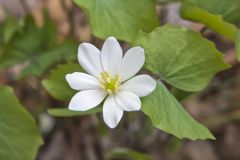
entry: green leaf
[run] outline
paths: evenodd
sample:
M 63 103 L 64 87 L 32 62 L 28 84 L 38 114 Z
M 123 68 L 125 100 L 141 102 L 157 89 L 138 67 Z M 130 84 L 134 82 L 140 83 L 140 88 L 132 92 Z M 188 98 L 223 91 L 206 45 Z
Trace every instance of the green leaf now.
M 48 19 L 45 20 L 45 22 L 44 26 L 40 28 L 36 26 L 34 19 L 32 17 L 28 16 L 25 20 L 24 22 L 24 26 L 21 31 L 17 32 L 11 39 L 4 47 L 4 53 L 1 58 L 0 61 L 0 67 L 9 67 L 14 65 L 18 63 L 21 63 L 27 60 L 36 58 L 36 57 L 52 48 L 56 43 L 56 32 L 55 25 Z
M 235 41 L 236 48 L 237 54 L 238 59 L 240 60 L 240 32 L 238 32 L 237 35 L 237 37 Z
M 56 31 L 56 27 L 50 19 L 46 15 L 45 20 L 45 24 L 41 28 L 37 27 L 32 17 L 28 17 L 24 20 L 25 24 L 20 33 L 19 31 L 4 48 L 4 53 L 0 60 L 0 67 L 9 67 L 18 63 L 27 62 L 25 67 L 20 74 L 20 78 L 22 78 L 30 75 L 39 76 L 43 74 L 49 68 L 57 63 L 68 60 L 77 60 L 76 52 L 77 54 L 77 44 L 74 42 L 66 40 L 66 41 L 60 44 L 56 43 L 56 38 L 57 34 Z
M 22 70 L 20 77 L 25 77 L 31 75 L 39 76 L 43 74 L 46 70 L 46 69 L 50 67 L 54 64 L 60 63 L 61 61 L 72 60 L 76 60 L 77 58 L 76 54 L 77 52 L 77 44 L 74 43 L 69 41 L 70 42 L 66 41 L 68 42 L 65 42 L 59 46 L 56 46 L 55 48 L 45 52 L 45 53 L 40 54 L 39 56 L 33 57 L 30 59 L 30 63 L 27 67 Z
M 0 88 L 0 110 L 1 108 L 0 117 L 0 144 L 1 148 L 0 153 L 0 159 L 7 160 L 31 160 L 35 159 L 38 148 L 43 142 L 41 137 L 38 131 L 34 118 L 25 110 L 23 106 L 21 106 L 19 102 L 15 96 L 12 89 L 10 87 L 2 86 Z
M 219 15 L 223 15 L 222 16 L 224 20 L 232 23 L 236 23 L 239 19 L 240 21 L 240 14 L 239 9 L 240 11 L 240 5 L 239 0 L 183 0 L 184 3 L 187 3 L 192 4 L 204 9 L 213 14 Z
M 223 20 L 222 16 L 220 15 L 215 15 L 210 13 L 206 10 L 202 8 L 192 5 L 187 4 L 183 4 L 181 7 L 181 12 L 180 10 L 181 15 L 183 18 L 192 20 L 203 23 L 204 24 L 209 28 L 223 35 L 229 39 L 233 41 L 236 39 L 236 34 L 238 31 L 237 27 L 234 25 Z
M 41 39 L 40 31 L 37 27 L 32 17 L 27 17 L 25 21 L 25 25 L 20 33 L 16 34 L 15 35 L 11 40 L 5 47 L 4 45 L 4 53 L 2 56 L 0 60 L 0 67 L 8 67 L 24 61 L 25 60 L 35 52 L 37 52 L 41 49 L 39 43 L 40 45 Z
M 58 33 L 57 31 L 57 27 L 53 21 L 52 18 L 51 20 L 47 13 L 45 13 L 44 18 L 44 25 L 39 29 L 42 31 L 40 31 L 43 35 L 41 36 L 42 42 L 46 47 L 45 46 L 45 50 L 50 48 L 55 47 L 55 46 L 57 43 L 57 37 Z
M 174 88 L 174 86 L 171 90 L 171 92 L 177 100 L 181 102 L 182 101 L 189 97 L 190 96 L 194 93 L 196 92 L 188 92 L 181 90 L 177 88 Z
M 79 116 L 92 114 L 97 113 L 102 111 L 102 107 L 96 107 L 87 111 L 72 111 L 66 108 L 62 108 L 48 109 L 48 113 L 53 116 L 60 117 L 66 117 Z
M 83 72 L 83 71 L 79 64 L 71 63 L 67 64 L 61 65 L 60 64 L 57 68 L 53 70 L 48 78 L 48 79 L 43 80 L 42 83 L 45 88 L 49 93 L 51 96 L 59 100 L 70 100 L 72 97 L 76 92 L 75 90 L 71 89 L 67 82 L 65 78 L 66 74 L 76 72 Z
M 155 9 L 155 4 L 154 0 L 141 0 L 140 4 L 132 0 L 78 0 L 74 0 L 80 7 L 84 8 L 89 18 L 93 34 L 98 37 L 105 39 L 110 36 L 114 36 L 118 39 L 123 40 L 130 42 L 132 41 L 139 29 L 140 29 L 146 32 L 149 32 L 159 25 L 157 15 Z
M 15 17 L 9 16 L 7 17 L 6 18 L 6 19 L 4 23 L 3 31 L 4 35 L 3 33 L 3 39 L 4 43 L 8 43 L 14 34 L 18 31 L 20 31 L 20 30 L 22 26 L 22 21 L 20 20 L 19 22 Z
M 136 151 L 124 148 L 115 148 L 117 149 L 113 149 L 110 154 L 111 159 L 114 158 L 131 158 L 131 160 L 152 160 L 152 157 L 150 155 L 146 154 Z
M 167 3 L 179 1 L 180 0 L 156 0 L 156 2 L 161 3 L 159 4 L 163 3 Z
M 196 121 L 184 110 L 182 106 L 161 82 L 157 82 L 157 86 L 154 92 L 142 100 L 142 110 L 151 120 L 154 126 L 158 128 L 179 138 L 187 138 L 192 140 L 201 139 L 215 139 L 213 135 L 208 131 L 208 129 Z
M 57 63 L 68 60 L 76 60 L 77 58 L 76 54 L 77 50 L 77 44 L 70 41 L 66 41 L 61 44 L 57 43 L 57 33 L 56 27 L 50 19 L 45 15 L 44 25 L 41 27 L 37 27 L 34 20 L 31 16 L 27 16 L 23 21 L 18 21 L 10 19 L 6 21 L 3 27 L 7 28 L 3 35 L 5 35 L 5 33 L 7 37 L 12 37 L 9 41 L 0 51 L 0 67 L 10 67 L 16 64 L 25 62 L 26 66 L 20 74 L 20 78 L 22 78 L 30 75 L 39 76 L 43 74 L 49 68 Z M 21 22 L 24 24 L 20 31 L 12 35 L 15 28 L 11 29 L 11 25 L 15 26 Z M 3 41 L 0 37 L 0 44 L 2 40 Z
M 3 40 L 4 34 L 4 26 L 2 25 L 0 25 L 0 50 L 2 50 L 2 47 L 4 43 L 4 38 Z M 1 51 L 0 53 L 0 59 L 1 57 Z
M 197 6 L 191 5 L 183 3 L 181 7 L 180 13 L 183 18 L 195 21 L 200 22 L 204 24 L 209 28 L 222 35 L 234 42 L 236 46 L 237 54 L 239 60 L 240 58 L 240 51 L 238 47 L 240 42 L 238 36 L 240 33 L 240 32 L 236 26 L 223 20 L 222 16 L 213 14 L 204 9 Z
M 228 68 L 230 66 L 223 62 L 223 57 L 221 53 L 216 49 L 213 43 L 205 39 L 198 33 L 194 32 L 182 27 L 173 26 L 168 24 L 162 27 L 159 27 L 149 34 L 139 32 L 134 42 L 134 45 L 139 45 L 145 49 L 146 57 L 145 68 L 150 71 L 156 74 L 160 75 L 161 78 L 173 86 L 182 90 L 187 91 L 197 91 L 201 90 L 206 87 L 215 74 L 220 71 Z

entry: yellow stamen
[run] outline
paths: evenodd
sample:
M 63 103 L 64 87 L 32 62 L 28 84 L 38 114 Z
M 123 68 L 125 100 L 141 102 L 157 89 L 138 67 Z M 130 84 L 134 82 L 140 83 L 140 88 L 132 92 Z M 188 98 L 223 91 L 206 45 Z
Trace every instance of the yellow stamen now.
M 120 78 L 119 76 L 111 77 L 108 73 L 104 71 L 105 72 L 101 72 L 101 78 L 100 76 L 99 80 L 101 84 L 101 87 L 106 90 L 107 93 L 112 94 L 118 90 L 120 85 Z
M 106 90 L 108 94 L 112 95 L 114 93 L 109 89 Z

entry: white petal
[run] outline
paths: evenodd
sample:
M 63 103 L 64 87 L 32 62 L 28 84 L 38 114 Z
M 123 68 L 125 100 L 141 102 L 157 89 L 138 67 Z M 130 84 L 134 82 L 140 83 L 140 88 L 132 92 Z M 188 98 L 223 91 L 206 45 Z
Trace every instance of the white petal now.
M 78 60 L 83 69 L 90 74 L 96 77 L 97 78 L 99 77 L 101 72 L 102 72 L 102 69 L 100 57 L 100 52 L 96 47 L 89 43 L 83 43 L 79 46 L 78 51 Z
M 115 96 L 116 101 L 119 106 L 125 111 L 135 111 L 140 110 L 141 106 L 141 102 L 139 98 L 136 94 L 129 92 L 123 91 L 119 91 Z
M 136 47 L 129 49 L 124 56 L 121 64 L 119 73 L 121 78 L 121 81 L 124 81 L 132 77 L 141 69 L 143 65 L 145 60 L 144 49 L 140 47 Z
M 113 37 L 109 37 L 104 43 L 101 52 L 101 60 L 104 71 L 108 72 L 111 76 L 114 76 L 118 74 L 119 68 L 121 64 L 122 58 L 122 50 L 120 45 L 117 40 Z
M 77 90 L 94 90 L 101 89 L 100 85 L 99 80 L 92 76 L 88 74 L 77 72 L 75 72 L 71 74 L 67 74 L 66 77 L 65 77 L 71 88 Z
M 106 96 L 107 95 L 104 91 L 100 90 L 88 90 L 84 91 L 81 91 L 74 95 L 70 102 L 69 107 L 70 110 L 79 111 L 85 111 L 93 108 L 100 104 Z
M 115 128 L 117 126 L 123 115 L 123 111 L 117 104 L 114 97 L 115 96 L 109 95 L 105 101 L 103 107 L 103 118 L 105 123 L 111 128 Z
M 156 81 L 151 77 L 147 75 L 138 75 L 140 76 L 136 76 L 127 81 L 121 86 L 121 90 L 132 92 L 141 97 L 145 96 L 151 93 L 156 87 Z

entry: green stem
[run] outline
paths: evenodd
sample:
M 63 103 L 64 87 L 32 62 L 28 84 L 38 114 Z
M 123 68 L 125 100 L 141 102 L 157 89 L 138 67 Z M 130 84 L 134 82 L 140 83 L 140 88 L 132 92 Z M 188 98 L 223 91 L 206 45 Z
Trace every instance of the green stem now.
M 208 11 L 196 6 L 189 4 L 187 4 L 183 3 L 181 7 L 180 13 L 183 18 L 195 21 L 200 22 L 204 24 L 209 28 L 213 30 L 231 40 L 232 40 L 234 43 L 237 38 L 238 34 L 238 30 L 236 26 L 223 20 L 222 16 L 220 15 L 215 15 L 208 12 Z

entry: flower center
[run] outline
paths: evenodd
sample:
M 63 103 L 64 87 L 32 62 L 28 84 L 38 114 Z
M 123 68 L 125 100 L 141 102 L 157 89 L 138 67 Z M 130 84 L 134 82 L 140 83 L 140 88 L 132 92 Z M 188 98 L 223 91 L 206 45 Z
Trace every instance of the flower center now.
M 108 73 L 104 71 L 105 72 L 101 72 L 101 76 L 99 80 L 100 80 L 101 84 L 103 89 L 105 90 L 110 94 L 112 94 L 118 90 L 120 85 L 120 79 L 118 75 L 114 77 L 111 77 Z

